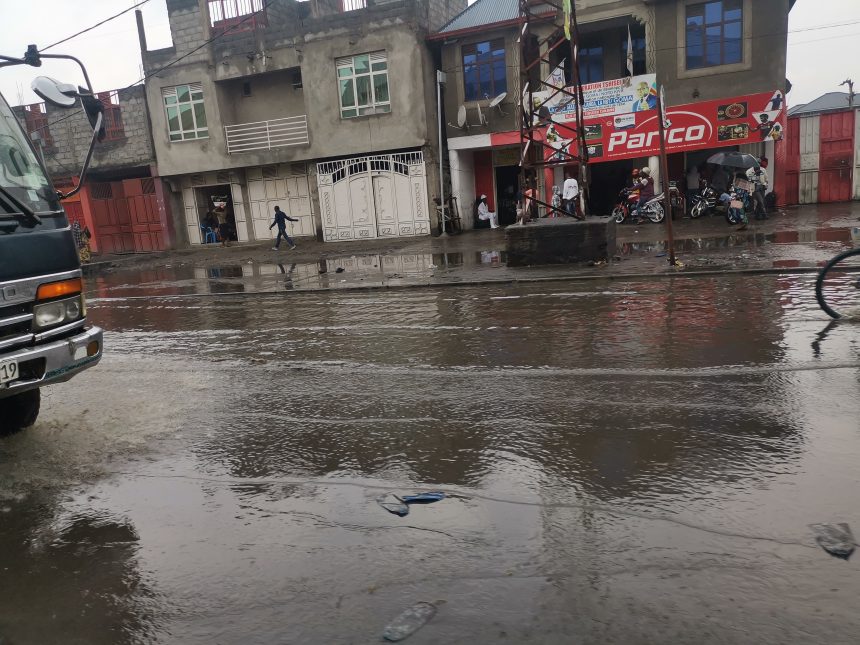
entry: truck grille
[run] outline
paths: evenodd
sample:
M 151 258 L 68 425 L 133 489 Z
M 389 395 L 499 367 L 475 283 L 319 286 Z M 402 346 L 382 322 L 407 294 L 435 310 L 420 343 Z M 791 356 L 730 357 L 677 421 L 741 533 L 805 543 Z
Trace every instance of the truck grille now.
M 26 343 L 31 340 L 32 316 L 32 303 L 22 303 L 15 305 L 0 307 L 0 350 Z

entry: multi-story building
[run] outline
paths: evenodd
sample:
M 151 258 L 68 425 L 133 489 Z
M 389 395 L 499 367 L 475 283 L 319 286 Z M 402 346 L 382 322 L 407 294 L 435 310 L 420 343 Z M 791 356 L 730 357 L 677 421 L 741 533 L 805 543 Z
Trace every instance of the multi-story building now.
M 292 234 L 332 241 L 429 234 L 438 175 L 437 124 L 434 65 L 425 37 L 467 6 L 462 0 L 167 0 L 173 47 L 148 51 L 142 22 L 139 27 L 154 145 L 160 173 L 167 177 L 181 213 L 188 243 L 202 243 L 201 224 L 214 203 L 224 203 L 238 241 L 268 239 L 275 204 L 300 221 L 289 224 Z
M 176 242 L 169 200 L 157 172 L 149 124 L 149 118 L 143 86 L 136 86 L 126 89 L 97 93 L 104 106 L 105 137 L 95 148 L 87 180 L 79 193 L 63 203 L 69 218 L 88 228 L 92 236 L 90 243 L 93 251 L 99 253 L 143 252 L 170 248 Z M 31 137 L 58 189 L 66 192 L 79 183 L 79 173 L 92 136 L 92 130 L 82 110 L 67 110 L 40 103 L 12 108 L 22 125 Z
M 788 15 L 794 0 L 592 0 L 576 2 L 580 33 L 579 52 L 581 80 L 585 85 L 585 118 L 592 211 L 606 214 L 634 167 L 649 166 L 659 179 L 656 94 L 663 86 L 672 124 L 667 134 L 670 178 L 682 182 L 689 167 L 701 165 L 715 150 L 735 149 L 769 157 L 779 176 L 785 146 L 779 140 L 785 127 L 786 56 Z M 452 190 L 462 206 L 473 203 L 475 195 L 488 194 L 491 207 L 497 207 L 503 224 L 513 222 L 519 170 L 520 137 L 516 112 L 525 86 L 520 75 L 521 29 L 518 0 L 478 0 L 428 39 L 441 54 L 442 66 L 447 73 L 445 107 Z M 546 52 L 551 64 L 541 63 L 528 80 L 533 89 L 557 70 L 571 83 L 570 47 L 564 46 Z M 543 171 L 538 183 L 549 199 L 552 187 L 563 183 L 563 168 Z M 534 46 L 552 31 L 552 26 L 533 29 Z M 465 226 L 473 225 L 471 208 L 461 208 Z M 551 117 L 557 125 L 570 118 L 561 111 Z M 541 2 L 534 1 L 532 11 L 541 12 Z

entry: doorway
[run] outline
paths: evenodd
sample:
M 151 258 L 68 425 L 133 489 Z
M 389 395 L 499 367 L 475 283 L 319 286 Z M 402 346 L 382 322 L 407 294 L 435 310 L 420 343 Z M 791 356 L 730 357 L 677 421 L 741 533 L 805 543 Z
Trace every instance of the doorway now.
M 210 211 L 215 213 L 220 223 L 222 217 L 226 225 L 225 229 L 218 228 L 217 233 L 220 237 L 223 231 L 231 242 L 238 240 L 231 188 L 229 184 L 200 187 L 195 189 L 195 196 L 197 216 L 197 223 L 202 229 L 208 226 Z M 209 226 L 214 230 L 215 226 Z
M 496 166 L 495 171 L 496 199 L 496 207 L 499 218 L 500 225 L 510 225 L 516 222 L 516 198 L 519 180 L 520 170 L 518 166 Z
M 589 208 L 592 214 L 604 216 L 609 215 L 617 202 L 620 190 L 629 185 L 631 180 L 631 172 L 633 168 L 640 168 L 647 163 L 647 158 L 621 161 L 614 161 L 589 164 L 588 169 L 590 176 Z

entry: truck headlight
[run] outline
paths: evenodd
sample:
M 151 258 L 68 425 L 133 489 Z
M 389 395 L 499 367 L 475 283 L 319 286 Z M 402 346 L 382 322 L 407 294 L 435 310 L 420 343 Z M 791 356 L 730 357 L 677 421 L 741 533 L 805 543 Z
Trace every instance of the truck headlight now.
M 33 321 L 34 329 L 38 330 L 66 323 L 71 323 L 84 317 L 85 313 L 85 307 L 82 294 L 74 297 L 36 305 L 33 310 Z

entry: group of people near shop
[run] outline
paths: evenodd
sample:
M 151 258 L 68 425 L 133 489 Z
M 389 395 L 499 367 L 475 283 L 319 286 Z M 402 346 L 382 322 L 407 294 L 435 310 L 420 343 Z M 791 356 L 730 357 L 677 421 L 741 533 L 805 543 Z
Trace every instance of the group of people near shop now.
M 570 172 L 565 172 L 565 180 L 562 187 L 553 186 L 553 193 L 550 204 L 551 208 L 547 210 L 546 217 L 568 216 L 583 219 L 579 205 L 579 184 Z M 534 180 L 530 179 L 526 183 L 526 189 L 517 193 L 516 218 L 516 225 L 525 225 L 539 216 L 537 192 Z M 475 214 L 480 221 L 489 221 L 491 229 L 496 229 L 500 227 L 497 213 L 489 210 L 487 194 L 482 194 L 475 202 Z
M 743 203 L 748 202 L 757 220 L 769 219 L 766 195 L 769 185 L 768 167 L 770 162 L 767 157 L 756 158 L 756 164 L 746 169 L 729 168 L 717 165 L 712 171 L 706 164 L 688 169 L 686 180 L 688 201 L 705 186 L 710 186 L 718 196 L 720 201 L 735 219 L 741 223 L 740 230 L 746 229 L 748 218 Z
M 757 158 L 755 166 L 745 169 L 739 169 L 703 164 L 689 167 L 686 175 L 687 201 L 688 209 L 692 207 L 694 197 L 706 186 L 710 186 L 716 193 L 720 201 L 742 224 L 741 229 L 745 228 L 748 221 L 745 208 L 738 206 L 739 202 L 749 201 L 756 220 L 768 220 L 766 197 L 769 181 L 767 170 L 769 163 L 768 157 Z M 635 168 L 631 171 L 630 189 L 638 191 L 639 199 L 635 209 L 636 213 L 655 196 L 655 185 L 649 166 L 641 169 Z

